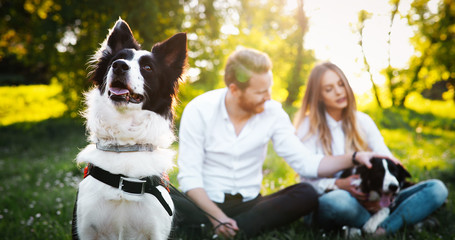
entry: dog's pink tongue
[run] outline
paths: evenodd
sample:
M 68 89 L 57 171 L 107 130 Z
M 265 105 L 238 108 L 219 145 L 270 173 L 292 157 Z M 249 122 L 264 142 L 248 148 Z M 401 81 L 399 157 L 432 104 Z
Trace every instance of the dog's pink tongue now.
M 384 208 L 385 207 L 389 207 L 391 203 L 390 198 L 391 200 L 391 197 L 387 195 L 382 195 L 381 199 L 380 200 L 380 206 Z
M 127 89 L 115 88 L 111 88 L 108 90 L 110 90 L 112 94 L 117 95 L 121 95 L 128 94 L 129 92 L 129 90 Z

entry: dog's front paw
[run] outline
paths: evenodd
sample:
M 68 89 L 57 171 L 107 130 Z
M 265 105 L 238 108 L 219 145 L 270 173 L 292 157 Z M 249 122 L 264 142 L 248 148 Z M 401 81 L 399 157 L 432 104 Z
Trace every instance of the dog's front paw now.
M 360 229 L 353 227 L 343 226 L 342 229 L 343 234 L 344 238 L 344 239 L 348 239 L 355 238 L 363 236 L 362 235 L 361 229 Z
M 382 209 L 372 216 L 370 218 L 364 225 L 363 228 L 362 228 L 365 233 L 371 234 L 375 233 L 376 230 L 380 223 L 386 219 L 390 212 L 390 209 L 388 208 L 384 208 Z

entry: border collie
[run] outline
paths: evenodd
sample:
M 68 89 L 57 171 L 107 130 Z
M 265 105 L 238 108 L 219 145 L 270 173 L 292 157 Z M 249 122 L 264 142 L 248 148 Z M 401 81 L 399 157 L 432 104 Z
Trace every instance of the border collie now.
M 172 105 L 177 92 L 179 82 L 187 65 L 187 39 L 185 33 L 178 33 L 163 42 L 154 45 L 151 51 L 141 50 L 127 23 L 120 18 L 109 32 L 106 39 L 90 61 L 91 66 L 90 79 L 96 86 L 85 95 L 87 108 L 84 113 L 90 144 L 78 154 L 76 160 L 78 164 L 87 164 L 84 179 L 80 182 L 74 212 L 72 233 L 74 239 L 167 239 L 170 233 L 173 216 L 174 206 L 166 186 L 166 172 L 173 167 L 174 150 L 168 149 L 175 139 L 173 131 L 173 114 Z
M 341 178 L 347 177 L 351 175 L 360 174 L 360 179 L 352 184 L 359 186 L 360 190 L 368 195 L 368 201 L 378 201 L 381 208 L 378 212 L 374 213 L 368 221 L 363 225 L 363 231 L 367 233 L 374 233 L 379 225 L 390 213 L 390 208 L 393 207 L 393 201 L 395 196 L 404 188 L 408 187 L 411 184 L 406 181 L 406 178 L 411 177 L 408 171 L 401 166 L 388 159 L 378 158 L 373 158 L 369 161 L 373 164 L 369 170 L 366 166 L 360 166 L 343 171 Z

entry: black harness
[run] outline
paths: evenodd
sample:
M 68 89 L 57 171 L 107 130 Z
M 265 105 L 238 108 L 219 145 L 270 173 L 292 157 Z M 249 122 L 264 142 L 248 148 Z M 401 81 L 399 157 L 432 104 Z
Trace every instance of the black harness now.
M 157 186 L 164 186 L 169 192 L 169 181 L 163 176 L 152 176 L 139 179 L 135 178 L 131 178 L 120 174 L 113 174 L 92 164 L 88 164 L 84 177 L 89 176 L 89 175 L 102 182 L 112 187 L 133 195 L 142 195 L 145 193 L 151 194 L 155 196 L 165 209 L 168 212 L 169 216 L 172 216 L 172 211 L 170 207 L 163 197 L 161 193 L 157 188 Z

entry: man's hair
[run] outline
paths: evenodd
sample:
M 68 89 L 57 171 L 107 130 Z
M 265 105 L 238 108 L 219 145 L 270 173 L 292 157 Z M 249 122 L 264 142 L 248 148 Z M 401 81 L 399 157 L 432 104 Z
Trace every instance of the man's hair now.
M 272 67 L 272 62 L 267 54 L 254 49 L 247 48 L 241 47 L 234 51 L 228 58 L 225 68 L 224 80 L 227 87 L 232 83 L 236 85 L 242 90 L 248 87 L 249 81 L 253 74 L 262 74 L 268 72 Z

